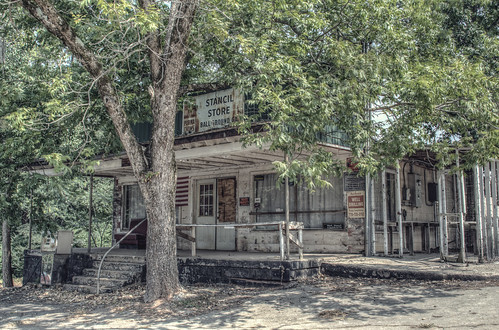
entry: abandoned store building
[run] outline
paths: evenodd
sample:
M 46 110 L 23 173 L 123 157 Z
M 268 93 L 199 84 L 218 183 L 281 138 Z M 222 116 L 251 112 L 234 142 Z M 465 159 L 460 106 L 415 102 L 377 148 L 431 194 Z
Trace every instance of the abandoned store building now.
M 435 158 L 431 152 L 423 150 L 400 160 L 398 168 L 387 169 L 374 178 L 357 176 L 354 166 L 341 177 L 329 177 L 332 188 L 316 188 L 310 191 L 304 183 L 294 182 L 279 185 L 273 162 L 284 158 L 283 153 L 255 146 L 244 146 L 240 136 L 232 124 L 240 114 L 253 115 L 255 110 L 246 104 L 243 94 L 234 89 L 227 89 L 194 97 L 195 105 L 186 105 L 177 113 L 176 124 L 175 154 L 177 164 L 176 211 L 178 249 L 196 255 L 196 251 L 227 251 L 273 253 L 284 256 L 283 232 L 288 220 L 292 228 L 290 251 L 308 254 L 353 253 L 392 255 L 420 252 L 424 253 L 439 252 L 443 258 L 450 258 L 454 253 L 462 258 L 489 258 L 498 255 L 497 165 L 495 161 L 465 173 L 437 170 Z M 144 249 L 147 238 L 147 225 L 145 209 L 139 189 L 126 154 L 102 159 L 95 169 L 94 175 L 114 178 L 113 213 L 113 241 L 129 251 Z M 345 133 L 332 129 L 317 142 L 335 158 L 348 164 L 352 156 Z M 149 124 L 135 125 L 134 130 L 139 140 L 146 143 L 151 129 Z M 50 174 L 52 169 L 37 168 L 37 171 Z

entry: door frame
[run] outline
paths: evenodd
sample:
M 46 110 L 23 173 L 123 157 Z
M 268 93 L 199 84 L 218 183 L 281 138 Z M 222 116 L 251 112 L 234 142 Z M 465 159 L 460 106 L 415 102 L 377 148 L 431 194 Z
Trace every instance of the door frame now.
M 223 222 L 219 222 L 219 211 L 220 213 L 218 202 L 218 181 L 225 179 L 234 179 L 235 199 L 234 201 L 236 213 L 235 218 L 235 224 L 237 221 L 237 175 L 231 175 L 229 176 L 211 178 L 206 178 L 194 179 L 194 198 L 193 203 L 194 209 L 193 211 L 195 224 L 206 224 L 206 221 L 200 221 L 200 219 L 204 217 L 199 215 L 200 207 L 200 186 L 204 184 L 213 184 L 213 216 L 211 216 L 214 220 L 213 224 L 224 224 Z M 200 249 L 219 250 L 217 244 L 218 232 L 221 230 L 227 230 L 227 229 L 215 227 L 216 228 L 197 227 L 196 242 Z M 214 242 L 213 246 L 201 243 L 197 240 L 203 235 L 213 235 Z M 230 230 L 234 230 L 234 248 L 226 251 L 235 251 L 237 246 L 235 231 L 235 228 Z M 233 223 L 227 223 L 228 226 Z
M 204 179 L 196 180 L 195 187 L 195 201 L 194 205 L 195 207 L 194 211 L 196 224 L 217 224 L 217 198 L 216 194 L 217 188 L 217 180 L 213 178 L 214 179 Z M 216 250 L 216 227 L 197 227 L 196 230 L 196 243 L 199 249 Z M 200 187 L 203 185 L 209 185 L 213 185 L 212 194 L 212 214 L 208 216 L 203 216 L 199 214 L 201 205 L 200 196 Z

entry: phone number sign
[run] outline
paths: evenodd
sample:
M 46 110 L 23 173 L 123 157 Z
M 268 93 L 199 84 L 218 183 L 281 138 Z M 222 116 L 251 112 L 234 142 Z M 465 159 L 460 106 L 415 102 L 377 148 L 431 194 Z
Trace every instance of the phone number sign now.
M 347 192 L 347 214 L 348 218 L 365 218 L 365 191 L 355 191 L 351 192 Z

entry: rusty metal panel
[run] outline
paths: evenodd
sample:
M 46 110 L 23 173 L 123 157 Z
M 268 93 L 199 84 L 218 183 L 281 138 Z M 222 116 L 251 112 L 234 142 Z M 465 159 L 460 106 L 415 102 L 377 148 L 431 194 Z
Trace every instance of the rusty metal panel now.
M 220 223 L 224 222 L 231 223 L 235 223 L 236 221 L 236 180 L 233 178 L 226 179 L 218 179 L 217 186 L 218 212 L 218 222 Z

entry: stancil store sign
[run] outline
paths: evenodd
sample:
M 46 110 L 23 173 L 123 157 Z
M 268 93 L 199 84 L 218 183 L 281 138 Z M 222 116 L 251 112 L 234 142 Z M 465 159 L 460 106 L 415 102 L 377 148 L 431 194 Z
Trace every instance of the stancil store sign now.
M 229 126 L 236 120 L 238 114 L 243 113 L 244 109 L 243 98 L 240 92 L 232 88 L 230 89 L 224 90 L 197 96 L 195 97 L 196 103 L 196 119 L 197 123 L 196 131 L 201 132 L 213 129 Z

